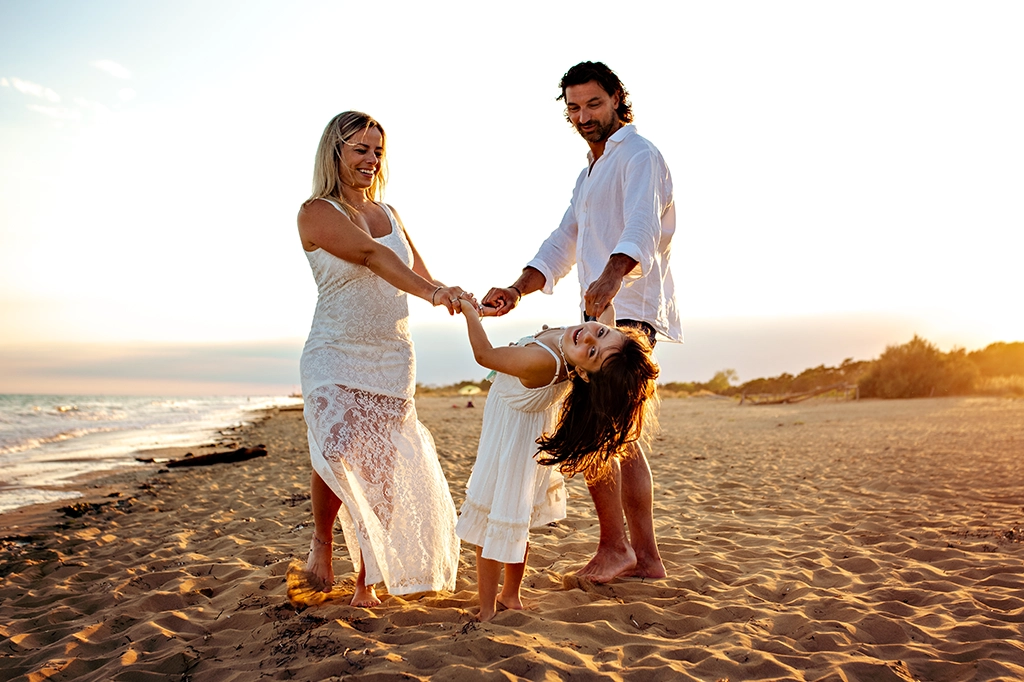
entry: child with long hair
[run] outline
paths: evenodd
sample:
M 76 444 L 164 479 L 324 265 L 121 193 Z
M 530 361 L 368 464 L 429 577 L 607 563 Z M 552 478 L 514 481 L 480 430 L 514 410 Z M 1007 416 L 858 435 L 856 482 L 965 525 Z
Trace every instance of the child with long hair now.
M 608 461 L 627 444 L 642 438 L 648 407 L 654 402 L 657 368 L 647 336 L 631 328 L 610 327 L 597 322 L 544 330 L 507 347 L 492 347 L 472 302 L 461 302 L 475 359 L 479 364 L 496 372 L 486 403 L 477 458 L 469 480 L 455 533 L 476 547 L 481 622 L 492 619 L 499 605 L 511 609 L 523 609 L 520 591 L 529 549 L 528 531 L 566 517 L 566 500 L 563 476 L 582 472 L 590 478 L 602 474 Z M 498 592 L 503 566 L 505 577 Z

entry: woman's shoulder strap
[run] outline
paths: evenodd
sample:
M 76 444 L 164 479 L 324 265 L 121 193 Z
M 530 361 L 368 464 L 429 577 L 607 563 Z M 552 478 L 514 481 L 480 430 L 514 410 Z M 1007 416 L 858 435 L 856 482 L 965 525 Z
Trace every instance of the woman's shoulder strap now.
M 321 197 L 320 199 L 330 204 L 337 210 L 342 213 L 347 217 L 349 217 L 349 213 L 341 203 L 335 199 L 328 197 Z

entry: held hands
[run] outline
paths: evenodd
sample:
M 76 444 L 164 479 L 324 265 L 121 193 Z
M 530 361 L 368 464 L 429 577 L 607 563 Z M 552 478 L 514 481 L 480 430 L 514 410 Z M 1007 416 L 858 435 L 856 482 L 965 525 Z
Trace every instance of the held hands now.
M 442 305 L 448 309 L 450 316 L 465 311 L 464 304 L 468 304 L 475 312 L 479 305 L 473 294 L 465 291 L 460 287 L 456 286 L 439 286 L 434 292 L 431 298 L 431 304 L 434 306 Z
M 489 290 L 487 294 L 483 299 L 479 309 L 481 316 L 501 316 L 509 312 L 516 307 L 522 295 L 513 287 L 497 287 Z
M 471 317 L 478 317 L 482 316 L 481 308 L 474 299 L 466 298 L 461 298 L 456 302 L 460 305 L 456 312 L 460 312 L 465 315 L 468 319 Z

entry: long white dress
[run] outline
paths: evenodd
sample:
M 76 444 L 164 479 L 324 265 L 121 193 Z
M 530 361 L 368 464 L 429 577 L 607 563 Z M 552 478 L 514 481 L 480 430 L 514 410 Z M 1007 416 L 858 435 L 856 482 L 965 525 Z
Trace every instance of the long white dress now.
M 359 549 L 366 563 L 366 584 L 383 581 L 391 595 L 454 589 L 459 550 L 455 508 L 429 431 L 418 422 L 414 401 L 415 360 L 408 325 L 407 295 L 360 265 L 352 264 L 320 249 L 306 253 L 318 287 L 317 306 L 300 365 L 305 418 L 312 466 L 343 503 L 338 515 L 352 562 L 359 571 Z M 411 267 L 413 259 L 409 244 L 386 204 L 378 204 L 388 213 L 392 232 L 376 240 L 393 250 Z
M 520 563 L 524 560 L 530 528 L 537 528 L 566 517 L 566 500 L 564 480 L 556 467 L 539 465 L 534 457 L 538 449 L 536 439 L 556 426 L 559 406 L 569 387 L 569 381 L 556 383 L 561 367 L 560 359 L 549 347 L 530 336 L 518 341 L 519 346 L 535 343 L 549 351 L 556 359 L 556 371 L 551 383 L 540 388 L 527 388 L 514 376 L 497 373 L 487 396 L 477 458 L 468 483 L 456 530 L 460 538 L 482 548 L 482 557 L 505 563 Z

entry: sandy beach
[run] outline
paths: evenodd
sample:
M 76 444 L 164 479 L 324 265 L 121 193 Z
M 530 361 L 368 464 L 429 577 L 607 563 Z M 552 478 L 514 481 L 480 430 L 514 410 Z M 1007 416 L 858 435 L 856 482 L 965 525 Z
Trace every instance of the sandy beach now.
M 0 516 L 0 678 L 7 680 L 556 680 L 921 680 L 1024 680 L 1024 400 L 949 398 L 906 401 L 810 402 L 794 405 L 742 407 L 730 399 L 666 398 L 661 407 L 662 431 L 649 453 L 655 476 L 655 522 L 669 578 L 651 581 L 619 580 L 603 586 L 581 583 L 570 575 L 590 557 L 597 543 L 597 519 L 582 480 L 571 480 L 568 519 L 534 534 L 524 592 L 528 611 L 502 611 L 488 624 L 477 623 L 472 547 L 463 546 L 456 592 L 399 598 L 380 590 L 384 604 L 373 610 L 348 606 L 354 577 L 344 548 L 335 553 L 339 586 L 322 601 L 289 591 L 289 567 L 304 557 L 310 540 L 309 466 L 301 411 L 280 409 L 230 438 L 237 447 L 267 446 L 268 457 L 210 467 L 124 472 L 94 480 L 78 504 L 39 505 Z M 475 456 L 484 398 L 476 396 L 477 409 L 465 409 L 465 399 L 432 397 L 418 400 L 419 417 L 433 433 L 457 507 Z

